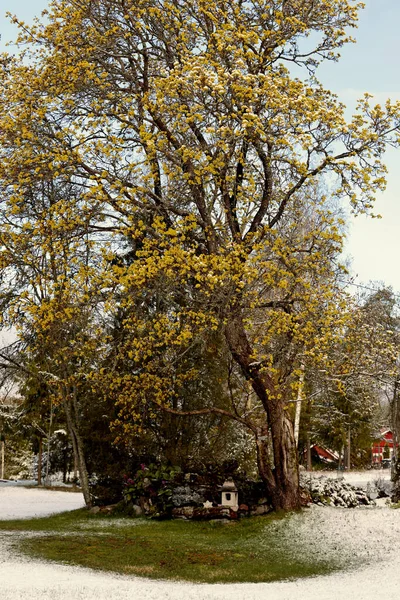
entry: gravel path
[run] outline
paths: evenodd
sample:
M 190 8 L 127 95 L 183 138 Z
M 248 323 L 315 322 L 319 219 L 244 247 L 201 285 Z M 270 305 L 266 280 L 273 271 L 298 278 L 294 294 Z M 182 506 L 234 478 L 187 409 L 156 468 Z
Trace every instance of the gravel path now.
M 358 509 L 323 508 L 314 506 L 300 514 L 280 522 L 275 526 L 281 529 L 281 537 L 287 537 L 291 541 L 293 553 L 305 553 L 313 558 L 330 556 L 341 559 L 343 566 L 348 570 L 328 576 L 268 584 L 239 584 L 209 585 L 183 584 L 104 574 L 78 567 L 70 567 L 34 560 L 18 555 L 12 545 L 19 533 L 0 533 L 0 589 L 2 600 L 79 600 L 256 600 L 346 600 L 351 597 L 360 600 L 374 600 L 378 597 L 395 597 L 396 589 L 400 589 L 400 510 L 393 510 L 386 507 Z M 78 494 L 8 487 L 0 487 L 0 518 L 26 517 L 70 510 L 82 504 L 82 497 Z M 357 566 L 366 561 L 370 564 L 362 567 Z

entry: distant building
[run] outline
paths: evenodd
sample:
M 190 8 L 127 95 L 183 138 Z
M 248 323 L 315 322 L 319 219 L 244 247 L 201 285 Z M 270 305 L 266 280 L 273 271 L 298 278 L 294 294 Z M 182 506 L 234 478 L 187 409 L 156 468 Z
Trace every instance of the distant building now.
M 321 463 L 331 467 L 335 466 L 338 462 L 340 456 L 335 452 L 321 445 L 317 444 L 313 444 L 310 448 L 312 461 L 315 463 Z M 306 457 L 306 450 L 304 453 L 304 457 Z
M 372 444 L 372 465 L 376 466 L 381 464 L 383 459 L 392 459 L 394 452 L 394 439 L 393 432 L 389 429 L 382 429 L 381 432 L 377 435 Z M 397 445 L 398 448 L 398 442 Z

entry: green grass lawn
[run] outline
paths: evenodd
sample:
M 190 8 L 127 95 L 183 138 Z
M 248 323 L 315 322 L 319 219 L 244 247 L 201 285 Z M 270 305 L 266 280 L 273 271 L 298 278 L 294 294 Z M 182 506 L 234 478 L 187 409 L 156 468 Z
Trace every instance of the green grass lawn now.
M 146 577 L 213 583 L 218 582 L 264 582 L 309 576 L 326 573 L 337 567 L 331 561 L 320 561 L 312 565 L 304 556 L 293 557 L 293 553 L 280 538 L 277 523 L 284 519 L 290 519 L 290 515 L 271 515 L 222 524 L 214 522 L 168 521 L 156 521 L 90 514 L 84 509 L 46 518 L 18 521 L 0 521 L 0 530 L 37 532 L 35 536 L 16 537 L 17 548 L 32 556 L 87 567 Z

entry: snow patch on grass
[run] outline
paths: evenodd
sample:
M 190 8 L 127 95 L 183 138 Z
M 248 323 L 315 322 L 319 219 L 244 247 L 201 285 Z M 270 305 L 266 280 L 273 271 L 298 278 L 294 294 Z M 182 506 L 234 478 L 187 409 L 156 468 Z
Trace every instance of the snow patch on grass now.
M 385 560 L 394 553 L 400 555 L 400 512 L 387 508 L 374 508 L 370 507 L 350 509 L 337 507 L 320 507 L 314 505 L 300 513 L 286 517 L 270 526 L 266 532 L 265 540 L 260 540 L 260 545 L 268 543 L 268 532 L 272 529 L 278 533 L 284 547 L 295 558 L 301 557 L 305 560 L 338 566 L 343 569 L 353 569 L 361 565 Z

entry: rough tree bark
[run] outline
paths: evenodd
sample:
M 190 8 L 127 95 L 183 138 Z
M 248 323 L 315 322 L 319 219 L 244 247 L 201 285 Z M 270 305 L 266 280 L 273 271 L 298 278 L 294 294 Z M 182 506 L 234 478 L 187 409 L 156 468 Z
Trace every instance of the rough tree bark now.
M 90 508 L 92 504 L 89 487 L 89 477 L 87 468 L 83 441 L 79 431 L 79 428 L 77 424 L 73 403 L 70 398 L 65 398 L 63 404 L 64 411 L 66 416 L 67 424 L 70 434 L 74 455 L 77 459 L 79 471 L 79 478 L 86 506 Z
M 392 425 L 394 446 L 394 460 L 392 466 L 391 478 L 393 483 L 392 500 L 394 502 L 400 502 L 400 454 L 396 444 L 399 442 L 400 420 L 400 404 L 398 396 L 399 392 L 399 376 L 396 376 L 394 384 L 392 401 L 391 406 Z
M 273 382 L 269 374 L 262 369 L 260 365 L 253 362 L 252 357 L 252 351 L 241 315 L 233 315 L 227 324 L 225 332 L 228 345 L 233 357 L 241 369 L 246 379 L 250 381 L 254 391 L 264 407 L 267 425 L 260 428 L 259 432 L 256 437 L 257 451 L 257 457 L 259 472 L 275 510 L 294 510 L 300 508 L 299 473 L 298 469 L 297 452 L 292 423 L 285 409 L 285 399 L 277 397 Z

